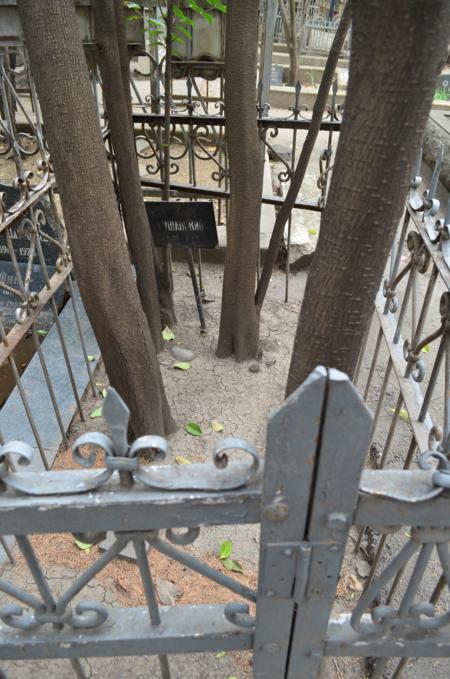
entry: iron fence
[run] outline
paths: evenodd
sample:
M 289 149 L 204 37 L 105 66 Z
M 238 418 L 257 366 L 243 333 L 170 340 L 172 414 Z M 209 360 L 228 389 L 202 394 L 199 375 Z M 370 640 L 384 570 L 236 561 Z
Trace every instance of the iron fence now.
M 379 676 L 387 655 L 445 657 L 450 649 L 448 601 L 442 595 L 450 576 L 448 520 L 448 460 L 431 451 L 420 457 L 418 470 L 363 470 L 372 418 L 355 389 L 343 374 L 319 368 L 269 419 L 264 476 L 258 452 L 242 439 L 222 439 L 213 450 L 213 462 L 183 466 L 159 464 L 167 451 L 167 442 L 160 437 L 144 436 L 128 444 L 127 435 L 129 412 L 114 390 L 109 390 L 103 410 L 112 435 L 85 433 L 75 443 L 72 456 L 84 470 L 49 472 L 43 475 L 20 470 L 31 463 L 34 451 L 16 440 L 0 447 L 0 533 L 13 532 L 34 584 L 17 585 L 12 570 L 10 579 L 0 578 L 0 658 L 4 661 L 18 659 L 67 658 L 77 677 L 87 677 L 82 658 L 139 655 L 157 655 L 162 677 L 171 679 L 170 654 L 253 649 L 253 676 L 258 679 L 310 679 L 317 676 L 325 656 L 379 657 L 374 676 Z M 202 528 L 208 525 L 261 523 L 259 582 L 255 591 L 182 549 L 196 540 Z M 337 614 L 332 612 L 350 529 L 368 525 L 377 526 L 382 533 L 391 535 L 405 526 L 410 530 L 403 546 L 351 602 L 348 612 Z M 114 543 L 85 569 L 68 580 L 58 596 L 53 593 L 29 536 L 70 532 L 93 543 L 103 540 L 106 530 L 114 531 Z M 152 556 L 157 551 L 233 592 L 237 601 L 226 604 L 159 606 L 152 574 Z M 112 608 L 97 600 L 86 600 L 86 588 L 129 543 L 135 551 L 144 593 L 143 608 Z M 419 588 L 434 549 L 438 553 L 429 598 L 424 598 Z M 139 453 L 151 449 L 155 463 L 141 465 Z M 93 469 L 98 454 L 104 454 L 105 467 Z M 387 602 L 379 601 L 389 584 Z M 232 452 L 238 452 L 238 461 L 228 460 Z M 438 468 L 429 464 L 437 458 Z
M 29 429 L 28 443 L 32 441 L 40 454 L 35 463 L 48 470 L 59 447 L 58 441 L 49 448 L 47 428 L 54 417 L 54 426 L 59 432 L 59 441 L 67 444 L 66 431 L 75 407 L 82 419 L 81 396 L 88 381 L 95 390 L 85 337 L 87 322 L 78 294 L 73 276 L 71 256 L 48 151 L 45 142 L 39 106 L 25 51 L 18 44 L 0 47 L 0 161 L 3 184 L 0 193 L 0 372 L 2 379 L 0 430 L 9 438 L 16 429 L 23 437 Z M 79 374 L 81 361 L 84 365 L 83 378 Z M 64 396 L 71 393 L 68 403 Z

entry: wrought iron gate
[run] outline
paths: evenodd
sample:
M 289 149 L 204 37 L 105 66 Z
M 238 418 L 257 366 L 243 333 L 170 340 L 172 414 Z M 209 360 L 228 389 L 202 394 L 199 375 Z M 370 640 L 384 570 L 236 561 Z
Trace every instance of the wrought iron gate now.
M 181 466 L 158 464 L 168 450 L 165 439 L 147 435 L 127 444 L 128 409 L 112 389 L 104 403 L 104 414 L 111 431 L 111 438 L 99 433 L 81 435 L 73 449 L 74 458 L 85 470 L 26 472 L 34 451 L 19 442 L 9 442 L 0 449 L 0 534 L 14 534 L 34 582 L 32 591 L 0 578 L 0 592 L 15 601 L 0 607 L 0 659 L 68 658 L 77 676 L 84 678 L 83 657 L 158 654 L 163 678 L 170 678 L 170 653 L 254 649 L 253 676 L 258 679 L 310 679 L 317 676 L 323 656 L 447 656 L 450 650 L 449 614 L 438 601 L 450 578 L 449 538 L 450 472 L 445 456 L 434 451 L 421 456 L 418 470 L 363 470 L 372 418 L 352 385 L 342 373 L 319 368 L 269 419 L 264 475 L 255 448 L 241 439 L 223 439 L 214 449 L 212 463 Z M 374 525 L 384 533 L 411 526 L 405 545 L 381 572 L 373 576 L 350 612 L 330 617 L 350 527 Z M 199 560 L 181 547 L 194 542 L 205 525 L 261 523 L 261 550 L 258 588 L 255 592 Z M 107 530 L 115 532 L 114 543 L 57 598 L 52 591 L 28 536 L 35 534 L 71 532 L 99 542 Z M 187 606 L 158 606 L 150 567 L 154 549 L 234 592 L 236 603 Z M 83 600 L 83 588 L 130 543 L 134 548 L 147 604 L 139 608 L 107 608 L 103 602 Z M 434 547 L 439 558 L 436 587 L 429 601 L 416 601 L 416 592 Z M 399 600 L 393 591 L 406 567 L 417 557 Z M 94 470 L 96 455 L 104 453 L 105 467 Z M 153 455 L 152 464 L 140 463 L 141 452 Z M 245 600 L 256 603 L 256 614 L 250 612 Z M 393 580 L 394 584 L 383 603 L 384 590 Z M 227 460 L 232 450 L 237 454 L 237 461 Z M 432 457 L 437 459 L 438 468 L 431 468 Z

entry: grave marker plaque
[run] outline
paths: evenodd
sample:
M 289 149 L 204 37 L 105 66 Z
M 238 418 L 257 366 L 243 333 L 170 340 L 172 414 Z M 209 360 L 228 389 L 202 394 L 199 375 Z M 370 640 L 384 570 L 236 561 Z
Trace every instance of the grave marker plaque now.
M 16 322 L 16 310 L 20 305 L 20 301 L 19 297 L 0 287 L 0 316 L 7 332 L 13 327 Z M 18 288 L 18 283 L 13 263 L 9 261 L 0 261 L 0 282 L 4 283 L 17 290 Z M 40 265 L 33 265 L 32 269 L 29 289 L 34 292 L 39 292 L 45 287 L 45 281 Z M 53 314 L 49 303 L 43 308 L 39 314 L 37 324 L 37 328 L 48 330 L 51 326 L 54 320 Z M 54 297 L 58 310 L 62 303 L 65 286 L 61 286 L 55 293 Z M 26 274 L 27 266 L 24 262 L 18 264 L 23 280 Z M 57 268 L 49 266 L 48 271 L 49 278 L 54 274 Z
M 272 64 L 271 69 L 271 75 L 270 84 L 275 86 L 279 86 L 283 85 L 283 64 Z
M 218 239 L 213 204 L 209 202 L 167 202 L 145 201 L 148 218 L 156 247 L 170 246 L 180 248 L 215 248 L 218 244 Z
M 28 262 L 30 243 L 30 239 L 27 229 L 27 220 L 29 217 L 26 212 L 22 217 L 18 218 L 14 224 L 9 230 L 15 253 L 18 262 L 24 263 Z M 46 233 L 54 238 L 57 238 L 55 220 L 49 200 L 42 199 L 33 206 L 34 211 L 40 210 L 45 218 L 42 222 L 40 229 L 42 233 Z M 54 266 L 59 253 L 58 248 L 52 243 L 42 237 L 40 240 L 46 264 Z M 0 183 L 0 192 L 6 193 L 5 200 L 5 204 L 7 210 L 20 200 L 20 191 L 13 187 L 5 185 Z M 0 262 L 4 261 L 9 262 L 12 260 L 4 237 L 0 239 Z M 33 258 L 33 264 L 39 264 L 39 259 L 36 251 Z

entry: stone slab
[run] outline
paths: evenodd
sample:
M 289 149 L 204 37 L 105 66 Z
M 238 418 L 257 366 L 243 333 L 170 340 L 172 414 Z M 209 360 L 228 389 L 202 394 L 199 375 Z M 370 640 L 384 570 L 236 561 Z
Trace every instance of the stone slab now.
M 51 465 L 60 446 L 62 438 L 41 367 L 38 355 L 35 354 L 22 375 L 21 379 L 44 451 Z M 63 424 L 66 431 L 76 411 L 76 404 L 62 350 L 57 329 L 54 324 L 41 344 L 43 353 L 59 407 Z M 17 387 L 15 388 L 0 412 L 0 431 L 5 441 L 18 439 L 30 445 L 36 451 L 29 470 L 38 471 L 44 468 L 32 430 Z M 73 372 L 78 396 L 82 396 L 88 382 L 88 376 L 73 308 L 73 301 L 69 300 L 59 316 L 64 337 Z M 91 362 L 92 370 L 100 357 L 99 348 L 79 295 L 76 290 L 75 299 L 88 355 L 95 356 L 95 362 Z

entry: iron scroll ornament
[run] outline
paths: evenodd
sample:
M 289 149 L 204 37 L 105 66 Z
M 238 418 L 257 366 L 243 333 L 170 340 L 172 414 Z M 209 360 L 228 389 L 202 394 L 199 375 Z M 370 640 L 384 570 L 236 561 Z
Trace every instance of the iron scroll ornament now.
M 74 471 L 49 471 L 36 474 L 20 470 L 30 465 L 35 451 L 29 445 L 19 441 L 11 441 L 0 447 L 0 480 L 4 488 L 13 489 L 27 495 L 39 496 L 83 493 L 99 488 L 119 473 L 121 484 L 129 486 L 138 482 L 149 488 L 171 491 L 222 491 L 238 489 L 251 481 L 258 471 L 260 464 L 259 456 L 256 450 L 249 442 L 237 437 L 222 438 L 213 448 L 213 465 L 202 463 L 187 465 L 163 465 L 141 464 L 140 453 L 150 453 L 153 462 L 165 460 L 168 449 L 167 441 L 160 436 L 148 435 L 137 438 L 133 443 L 129 444 L 127 436 L 130 413 L 128 408 L 115 389 L 109 387 L 103 406 L 103 415 L 110 429 L 111 436 L 96 432 L 87 432 L 78 438 L 72 448 L 72 455 L 77 464 L 85 468 L 86 472 Z M 249 459 L 230 463 L 229 455 L 232 450 L 246 453 Z M 99 453 L 104 453 L 105 467 L 101 469 L 92 469 Z

